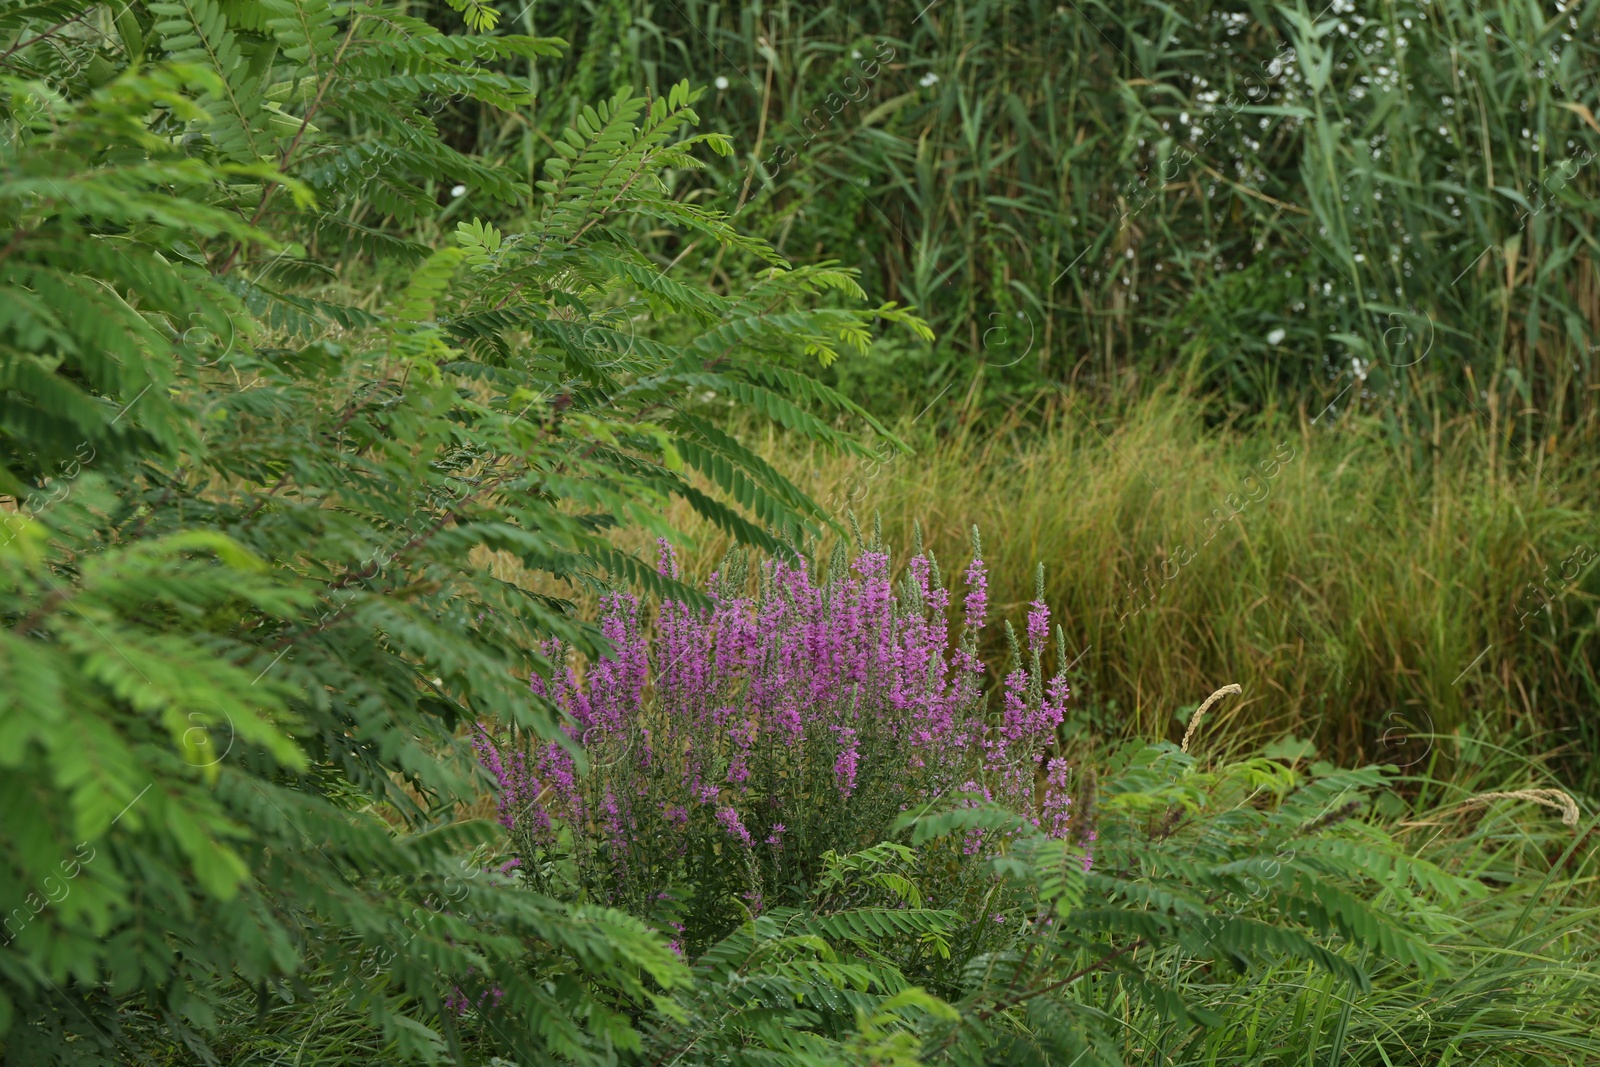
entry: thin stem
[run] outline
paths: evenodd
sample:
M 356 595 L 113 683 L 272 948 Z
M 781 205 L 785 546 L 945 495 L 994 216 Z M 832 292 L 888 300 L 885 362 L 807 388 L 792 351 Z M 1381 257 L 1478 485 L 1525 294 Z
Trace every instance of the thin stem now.
M 311 120 L 319 109 L 363 16 L 358 14 L 352 18 L 344 39 L 341 44 L 326 75 L 319 86 L 316 96 L 302 118 L 302 122 L 294 137 L 281 155 L 278 170 L 280 174 L 286 174 L 293 157 L 310 126 Z M 261 201 L 249 222 L 250 227 L 255 227 L 260 221 L 278 189 L 282 187 L 281 183 L 271 182 L 265 190 Z M 243 248 L 242 242 L 235 244 L 228 257 L 215 273 L 219 275 L 226 274 L 236 261 Z
M 38 35 L 19 42 L 0 55 L 0 64 L 5 63 L 15 53 L 26 47 L 47 39 L 69 26 L 81 21 L 90 13 L 88 9 L 77 16 L 59 23 Z

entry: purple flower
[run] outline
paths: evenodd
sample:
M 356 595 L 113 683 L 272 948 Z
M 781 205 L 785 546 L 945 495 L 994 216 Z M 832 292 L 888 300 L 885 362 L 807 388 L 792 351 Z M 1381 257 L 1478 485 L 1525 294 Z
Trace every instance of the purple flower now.
M 838 727 L 840 747 L 834 766 L 834 772 L 842 796 L 848 799 L 855 789 L 858 769 L 859 752 L 856 742 L 856 730 L 846 727 Z
M 1030 602 L 1030 608 L 1027 618 L 1027 634 L 1029 652 L 1043 651 L 1047 638 L 1049 623 L 1049 610 L 1041 599 Z
M 969 590 L 965 598 L 966 626 L 973 630 L 983 629 L 986 622 L 987 600 L 987 578 L 986 567 L 981 557 L 975 556 L 969 565 L 965 575 L 965 580 Z
M 1039 597 L 1028 608 L 1026 662 L 1005 675 L 996 713 L 988 713 L 977 640 L 988 619 L 987 569 L 976 541 L 959 609 L 925 553 L 909 560 L 898 574 L 884 551 L 865 551 L 828 571 L 824 582 L 807 562 L 764 562 L 750 583 L 743 559 L 730 557 L 710 584 L 709 608 L 668 600 L 653 608 L 625 591 L 604 595 L 598 624 L 610 651 L 586 663 L 557 641 L 541 646 L 550 677 L 532 676 L 529 689 L 563 714 L 559 737 L 510 741 L 483 728 L 472 739 L 480 759 L 499 787 L 499 814 L 524 859 L 543 849 L 568 857 L 595 898 L 648 911 L 665 888 L 682 883 L 689 859 L 732 840 L 749 849 L 747 898 L 759 909 L 760 893 L 827 850 L 854 851 L 862 834 L 885 833 L 893 814 L 962 790 L 1021 809 L 1045 832 L 1060 837 L 1070 820 L 1065 765 L 1049 764 L 1050 783 L 1035 802 L 1034 769 L 1048 756 L 1069 695 L 1064 679 L 1038 677 L 1049 614 Z M 681 576 L 671 543 L 660 543 L 657 566 L 662 575 Z M 962 844 L 971 854 L 992 843 L 976 830 Z M 760 851 L 752 827 L 769 827 Z
M 1070 770 L 1066 760 L 1058 757 L 1050 760 L 1047 765 L 1047 778 L 1041 810 L 1041 828 L 1051 837 L 1059 840 L 1067 837 L 1070 827 L 1070 807 L 1072 802 L 1067 793 Z
M 733 837 L 746 847 L 752 846 L 753 841 L 748 829 L 744 826 L 738 813 L 731 807 L 723 807 L 717 811 L 716 818 L 729 835 Z
M 679 578 L 679 569 L 675 551 L 669 540 L 664 537 L 660 537 L 657 542 L 658 548 L 658 559 L 657 570 L 659 574 L 674 579 Z

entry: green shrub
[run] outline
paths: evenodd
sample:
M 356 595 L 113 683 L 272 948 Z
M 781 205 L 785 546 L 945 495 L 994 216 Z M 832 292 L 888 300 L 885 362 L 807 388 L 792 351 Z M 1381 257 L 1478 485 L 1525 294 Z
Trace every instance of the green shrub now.
M 166 1046 L 205 1060 L 232 983 L 252 988 L 260 1012 L 295 996 L 306 959 L 344 980 L 369 1029 L 399 1057 L 461 1055 L 452 998 L 488 996 L 508 1055 L 605 1059 L 638 1041 L 624 1005 L 688 981 L 684 966 L 635 918 L 522 893 L 473 858 L 495 827 L 455 816 L 480 779 L 459 726 L 483 716 L 554 737 L 555 710 L 527 699 L 527 674 L 551 669 L 536 647 L 554 634 L 595 655 L 606 643 L 559 599 L 498 576 L 508 566 L 584 589 L 631 581 L 696 597 L 612 546 L 605 531 L 629 522 L 667 533 L 658 509 L 680 497 L 734 536 L 774 552 L 826 519 L 818 507 L 699 412 L 704 390 L 839 446 L 859 447 L 815 410 L 858 410 L 808 377 L 806 369 L 867 345 L 873 320 L 926 328 L 898 308 L 846 309 L 861 293 L 847 272 L 788 266 L 717 213 L 671 199 L 663 175 L 695 166 L 697 149 L 728 150 L 716 135 L 689 135 L 694 95 L 684 84 L 648 101 L 623 92 L 581 114 L 535 190 L 510 169 L 450 149 L 430 118 L 431 101 L 460 94 L 509 111 L 529 104 L 527 90 L 485 63 L 553 53 L 557 41 L 440 33 L 391 5 L 180 0 L 142 5 L 51 2 L 6 12 L 0 188 L 0 491 L 8 493 L 0 558 L 0 914 L 0 1034 L 11 1062 L 113 1062 Z M 630 242 L 626 219 L 643 216 L 757 260 L 747 291 L 723 296 L 662 272 Z M 519 230 L 463 221 L 449 242 L 422 241 L 450 183 L 523 212 Z M 351 300 L 338 279 L 351 274 L 372 289 Z M 727 494 L 691 481 L 691 470 L 709 471 Z M 493 12 L 467 4 L 468 20 L 483 29 Z

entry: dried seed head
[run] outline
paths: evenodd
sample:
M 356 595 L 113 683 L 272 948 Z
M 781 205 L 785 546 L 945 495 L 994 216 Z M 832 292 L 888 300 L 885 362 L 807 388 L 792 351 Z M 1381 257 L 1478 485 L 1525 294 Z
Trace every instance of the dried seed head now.
M 1180 746 L 1181 751 L 1187 753 L 1192 739 L 1201 720 L 1209 708 L 1223 696 L 1242 693 L 1242 687 L 1237 684 L 1229 684 L 1216 691 L 1203 702 L 1190 719 Z
M 1493 800 L 1504 799 L 1523 800 L 1561 811 L 1562 824 L 1571 827 L 1576 826 L 1580 817 L 1580 812 L 1574 799 L 1563 790 L 1548 788 L 1485 793 L 1473 796 L 1459 806 L 1465 808 L 1483 807 Z

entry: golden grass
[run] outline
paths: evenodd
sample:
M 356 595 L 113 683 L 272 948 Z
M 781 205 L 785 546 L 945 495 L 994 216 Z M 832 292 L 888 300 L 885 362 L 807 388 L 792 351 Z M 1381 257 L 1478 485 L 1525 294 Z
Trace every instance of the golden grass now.
M 1468 420 L 1437 424 L 1419 438 L 1405 438 L 1377 420 L 1269 416 L 1249 432 L 1232 427 L 1200 399 L 1163 393 L 1114 414 L 1095 412 L 1068 395 L 984 435 L 901 427 L 918 451 L 881 461 L 844 457 L 770 433 L 753 441 L 771 461 L 839 515 L 852 508 L 869 525 L 875 512 L 897 560 L 906 558 L 919 522 L 947 580 L 967 564 L 970 526 L 981 529 L 995 613 L 1021 621 L 1038 561 L 1046 565 L 1046 599 L 1065 630 L 1085 725 L 1093 736 L 1182 734 L 1174 714 L 1219 675 L 1238 678 L 1247 696 L 1216 711 L 1207 730 L 1237 748 L 1292 735 L 1312 738 L 1328 757 L 1415 766 L 1438 749 L 1429 738 L 1473 723 L 1554 748 L 1571 743 L 1594 752 L 1592 655 L 1600 622 L 1591 574 L 1570 572 L 1574 548 L 1600 543 L 1593 517 L 1594 450 L 1545 448 L 1519 467 L 1517 443 Z M 729 547 L 726 537 L 676 504 L 666 517 L 689 536 L 679 553 L 691 578 L 706 577 Z M 987 643 L 994 663 L 1005 647 L 998 625 Z M 635 534 L 627 546 L 653 557 L 654 547 Z M 1544 574 L 1538 597 L 1525 585 Z M 825 560 L 832 534 L 814 552 Z

